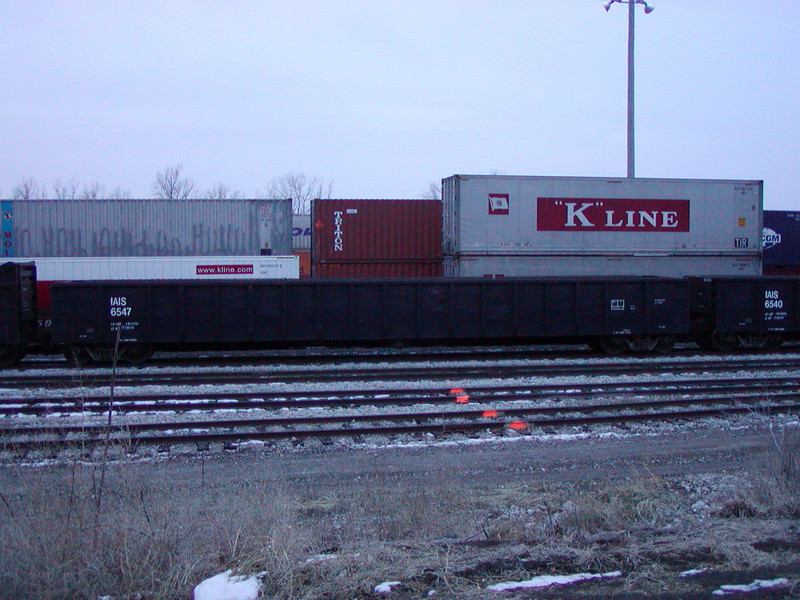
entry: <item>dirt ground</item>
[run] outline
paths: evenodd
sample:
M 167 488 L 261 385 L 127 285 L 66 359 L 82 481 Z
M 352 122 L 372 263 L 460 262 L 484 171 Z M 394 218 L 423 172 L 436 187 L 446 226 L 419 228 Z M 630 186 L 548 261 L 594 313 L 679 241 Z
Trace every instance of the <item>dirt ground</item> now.
M 202 519 L 214 523 L 213 531 L 237 542 L 219 545 L 213 564 L 203 564 L 185 577 L 187 590 L 207 575 L 233 567 L 264 573 L 268 598 L 374 598 L 374 587 L 384 581 L 401 581 L 386 597 L 407 600 L 423 598 L 710 598 L 719 596 L 723 586 L 784 578 L 782 586 L 735 594 L 747 598 L 800 598 L 800 454 L 794 428 L 785 423 L 745 419 L 638 431 L 575 432 L 571 435 L 512 435 L 501 441 L 460 440 L 430 445 L 373 439 L 376 445 L 340 442 L 245 448 L 199 456 L 169 456 L 154 460 L 122 460 L 110 466 L 108 481 L 125 481 L 134 491 L 118 495 L 132 497 L 150 525 L 158 520 L 156 506 L 163 503 L 164 527 L 180 518 L 192 524 L 180 537 L 182 545 L 203 529 Z M 77 472 L 97 482 L 97 465 L 0 466 L 0 490 L 9 509 L 15 501 L 46 504 L 40 492 L 34 500 L 31 490 L 56 490 Z M 493 592 L 487 586 L 541 576 L 618 572 L 620 576 L 542 589 Z M 235 537 L 219 521 L 222 514 L 238 518 Z M 680 574 L 693 568 L 703 571 L 689 577 Z

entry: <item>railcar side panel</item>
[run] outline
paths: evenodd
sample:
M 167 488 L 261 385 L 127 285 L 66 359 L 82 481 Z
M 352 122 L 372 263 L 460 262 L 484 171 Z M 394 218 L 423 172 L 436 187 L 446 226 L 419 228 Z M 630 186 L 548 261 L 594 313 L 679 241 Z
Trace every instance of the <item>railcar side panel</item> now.
M 714 281 L 716 312 L 716 330 L 721 333 L 756 333 L 779 332 L 792 336 L 800 332 L 800 304 L 798 300 L 800 293 L 800 278 L 765 277 L 745 279 L 722 279 Z
M 619 279 L 554 280 L 520 279 L 489 280 L 439 278 L 424 280 L 309 280 L 289 282 L 197 282 L 181 281 L 60 283 L 53 286 L 54 340 L 64 345 L 87 344 L 113 346 L 118 328 L 121 343 L 166 346 L 280 345 L 460 341 L 523 340 L 609 336 L 683 335 L 688 331 L 688 282 L 683 280 Z
M 28 343 L 36 322 L 36 301 L 35 268 L 32 264 L 17 264 L 7 263 L 0 266 L 0 345 L 12 344 L 17 345 Z

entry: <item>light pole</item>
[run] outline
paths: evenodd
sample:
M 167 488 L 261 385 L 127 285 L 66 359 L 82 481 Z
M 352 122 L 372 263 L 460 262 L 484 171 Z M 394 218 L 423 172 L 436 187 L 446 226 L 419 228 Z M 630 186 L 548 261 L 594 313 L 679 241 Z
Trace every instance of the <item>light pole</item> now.
M 628 29 L 628 67 L 627 112 L 627 178 L 635 178 L 635 152 L 634 129 L 634 26 L 635 4 L 643 4 L 645 15 L 650 13 L 655 9 L 652 3 L 648 4 L 647 0 L 603 0 L 603 6 L 607 12 L 613 3 L 628 4 L 629 8 Z

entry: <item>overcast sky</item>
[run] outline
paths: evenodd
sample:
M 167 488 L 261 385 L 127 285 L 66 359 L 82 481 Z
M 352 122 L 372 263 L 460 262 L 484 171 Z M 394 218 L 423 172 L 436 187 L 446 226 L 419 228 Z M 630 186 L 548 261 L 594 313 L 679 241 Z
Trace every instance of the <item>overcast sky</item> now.
M 333 181 L 334 198 L 416 198 L 433 182 L 456 173 L 625 177 L 626 169 L 627 5 L 615 4 L 605 13 L 600 0 L 450 1 L 303 0 L 285 1 L 69 1 L 0 0 L 0 48 L 4 83 L 0 103 L 1 155 L 0 196 L 8 198 L 22 178 L 32 177 L 52 191 L 53 179 L 99 182 L 110 190 L 119 185 L 136 197 L 150 197 L 154 176 L 168 165 L 183 164 L 183 172 L 205 189 L 221 181 L 252 197 L 274 177 L 295 171 Z M 767 209 L 800 209 L 800 7 L 797 0 L 750 1 L 661 0 L 651 15 L 636 7 L 636 173 L 638 177 L 764 179 Z

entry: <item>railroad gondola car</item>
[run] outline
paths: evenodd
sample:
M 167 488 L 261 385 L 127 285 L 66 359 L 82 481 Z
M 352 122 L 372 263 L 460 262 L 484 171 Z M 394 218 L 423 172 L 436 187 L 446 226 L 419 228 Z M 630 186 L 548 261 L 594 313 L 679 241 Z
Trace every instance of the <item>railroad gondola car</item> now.
M 585 343 L 605 353 L 669 351 L 676 341 L 689 341 L 714 350 L 777 348 L 785 340 L 800 339 L 800 277 L 708 278 L 615 278 L 444 278 L 361 280 L 78 281 L 57 283 L 52 286 L 53 343 L 75 363 L 116 358 L 134 363 L 146 360 L 154 350 L 231 349 L 331 345 L 447 344 L 458 343 Z M 18 361 L 35 337 L 36 305 L 35 268 L 31 265 L 7 264 L 0 269 L 0 358 L 5 366 Z
M 108 359 L 116 351 L 119 358 L 139 363 L 157 349 L 283 347 L 290 346 L 329 345 L 530 342 L 584 342 L 610 353 L 626 351 L 669 351 L 676 340 L 689 334 L 689 284 L 682 279 L 632 278 L 539 279 L 533 278 L 485 279 L 425 278 L 421 279 L 257 281 L 247 282 L 144 281 L 118 282 L 105 281 L 58 283 L 52 287 L 53 340 L 62 346 L 71 360 Z
M 800 334 L 800 277 L 769 277 L 752 278 L 692 278 L 691 306 L 693 326 L 692 339 L 702 348 L 728 351 L 738 348 L 763 349 L 776 349 L 786 340 L 796 339 Z

